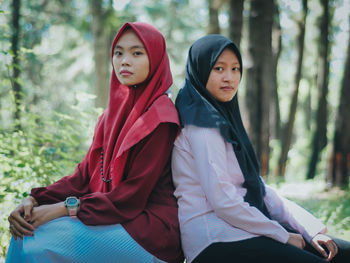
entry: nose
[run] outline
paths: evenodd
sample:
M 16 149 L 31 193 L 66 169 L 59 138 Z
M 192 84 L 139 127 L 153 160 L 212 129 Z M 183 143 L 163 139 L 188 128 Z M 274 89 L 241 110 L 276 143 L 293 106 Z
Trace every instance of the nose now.
M 123 57 L 122 55 L 121 62 L 122 67 L 123 66 L 130 65 L 130 59 L 128 55 L 124 55 Z
M 224 82 L 228 82 L 228 83 L 233 81 L 234 79 L 234 72 L 231 70 L 226 70 L 223 75 L 223 80 Z

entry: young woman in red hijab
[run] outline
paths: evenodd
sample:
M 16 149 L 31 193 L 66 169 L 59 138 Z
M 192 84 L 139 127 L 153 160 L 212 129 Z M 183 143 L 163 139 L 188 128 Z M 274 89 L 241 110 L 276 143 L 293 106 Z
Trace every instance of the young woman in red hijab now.
M 112 45 L 112 58 L 113 70 L 110 85 L 110 95 L 108 107 L 100 117 L 97 123 L 92 144 L 85 157 L 72 175 L 64 177 L 51 185 L 32 189 L 30 197 L 25 199 L 9 216 L 10 230 L 13 237 L 7 255 L 7 262 L 169 262 L 184 262 L 180 243 L 176 201 L 173 195 L 173 187 L 169 160 L 174 140 L 179 130 L 179 122 L 176 109 L 166 93 L 172 82 L 172 78 L 164 39 L 161 33 L 151 25 L 136 22 L 123 24 Z

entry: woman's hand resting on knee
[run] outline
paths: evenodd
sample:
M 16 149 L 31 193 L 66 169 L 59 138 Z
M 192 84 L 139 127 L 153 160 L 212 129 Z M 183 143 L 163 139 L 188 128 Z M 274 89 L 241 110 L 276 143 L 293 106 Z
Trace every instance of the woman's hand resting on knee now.
M 66 208 L 63 201 L 58 203 L 39 206 L 34 208 L 32 214 L 31 220 L 31 224 L 36 228 L 41 225 L 47 222 L 55 219 L 60 217 L 68 215 L 67 209 Z
M 327 261 L 330 261 L 338 252 L 338 248 L 334 241 L 329 237 L 323 234 L 318 234 L 312 239 L 310 244 L 322 255 L 326 258 Z M 326 247 L 328 249 L 329 253 L 328 255 L 326 251 L 322 246 L 322 245 Z
M 323 234 L 318 234 L 311 240 L 310 244 L 328 261 L 331 261 L 338 252 L 338 248 L 334 241 L 329 237 Z M 301 234 L 289 233 L 289 238 L 287 242 L 287 243 L 302 249 L 305 247 L 305 242 Z M 329 252 L 328 255 L 326 251 L 322 246 L 326 247 Z
M 8 218 L 8 220 L 10 224 L 10 231 L 13 237 L 17 240 L 17 236 L 18 237 L 22 239 L 24 234 L 25 235 L 33 235 L 34 228 L 30 222 L 31 222 L 33 208 L 38 205 L 37 201 L 32 197 L 30 196 L 23 200 L 21 204 L 17 206 L 15 210 L 13 210 Z
M 303 249 L 305 246 L 305 241 L 302 236 L 303 235 L 293 233 L 289 233 L 289 238 L 287 242 L 289 244 L 297 247 L 301 249 Z
M 20 205 L 12 212 L 8 218 L 10 225 L 10 232 L 16 241 L 18 237 L 22 239 L 25 234 L 30 236 L 34 235 L 34 230 L 39 226 L 47 222 L 60 217 L 69 215 L 63 201 L 55 204 L 43 205 L 39 206 L 35 199 L 33 197 L 29 197 L 24 199 Z

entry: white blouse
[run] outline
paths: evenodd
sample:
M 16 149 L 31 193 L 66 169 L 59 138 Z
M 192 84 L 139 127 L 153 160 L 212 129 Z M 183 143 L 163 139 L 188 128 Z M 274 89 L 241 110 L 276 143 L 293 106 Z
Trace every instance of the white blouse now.
M 289 234 L 283 226 L 291 228 L 302 234 L 306 241 L 310 242 L 317 233 L 323 233 L 327 230 L 323 224 L 304 209 L 292 202 L 280 196 L 271 188 L 265 185 L 266 189 L 266 195 L 264 199 L 272 220 L 268 218 L 255 207 L 244 201 L 246 190 L 243 186 L 244 178 L 231 144 L 224 140 L 217 128 L 204 128 L 188 125 L 183 128 L 181 133 L 176 140 L 172 155 L 172 170 L 174 184 L 176 188 L 175 195 L 178 201 L 180 226 L 182 245 L 187 262 L 191 262 L 200 252 L 214 242 L 229 242 L 242 240 L 260 236 L 269 237 L 285 244 L 289 238 Z

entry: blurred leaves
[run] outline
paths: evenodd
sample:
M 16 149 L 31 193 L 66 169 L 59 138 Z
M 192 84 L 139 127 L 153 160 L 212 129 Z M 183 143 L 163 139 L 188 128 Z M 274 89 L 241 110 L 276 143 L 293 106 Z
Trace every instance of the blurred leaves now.
M 45 117 L 39 114 L 24 112 L 22 118 L 25 125 L 23 130 L 14 131 L 13 128 L 7 129 L 0 127 L 0 227 L 0 254 L 5 255 L 9 239 L 8 224 L 6 219 L 10 212 L 23 198 L 29 194 L 31 188 L 48 185 L 62 177 L 71 174 L 78 163 L 84 156 L 91 141 L 92 136 L 93 126 L 102 110 L 92 108 L 88 111 L 82 112 L 79 107 L 72 106 L 67 114 L 53 112 L 49 117 Z
M 322 221 L 327 227 L 327 233 L 335 237 L 343 239 L 350 241 L 350 193 L 342 191 L 338 189 L 333 189 L 331 192 L 314 194 L 312 198 L 308 198 L 304 199 L 293 198 L 293 200 L 303 207 L 305 208 Z

